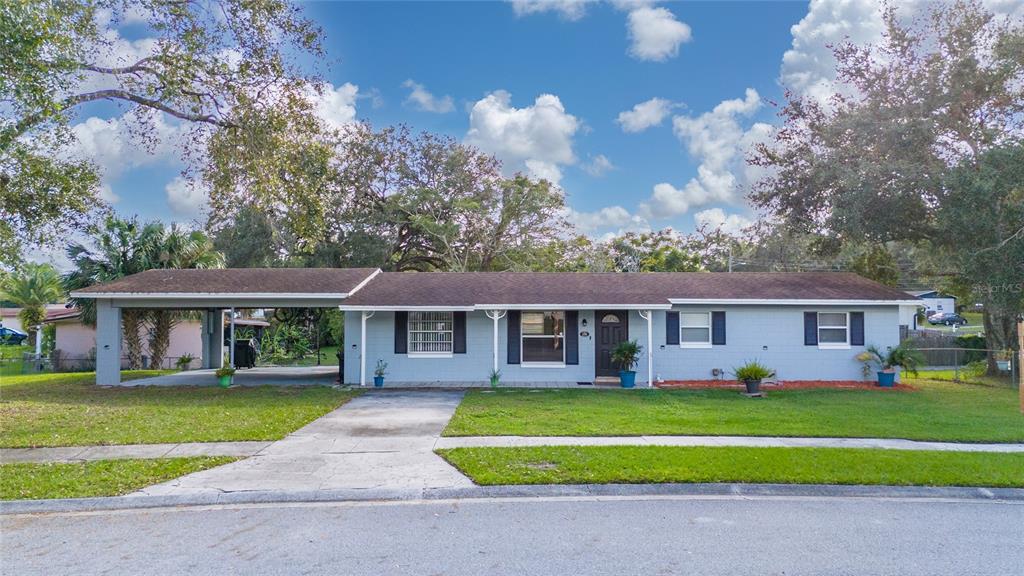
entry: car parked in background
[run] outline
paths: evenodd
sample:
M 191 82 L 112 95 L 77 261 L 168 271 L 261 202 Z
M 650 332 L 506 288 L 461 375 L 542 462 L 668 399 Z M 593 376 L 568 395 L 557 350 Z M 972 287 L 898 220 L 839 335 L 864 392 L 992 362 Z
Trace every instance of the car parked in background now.
M 940 312 L 932 315 L 927 318 L 928 323 L 932 325 L 960 326 L 967 325 L 968 321 L 958 314 L 950 312 Z
M 21 345 L 27 340 L 28 335 L 22 332 L 6 327 L 0 327 L 0 345 Z

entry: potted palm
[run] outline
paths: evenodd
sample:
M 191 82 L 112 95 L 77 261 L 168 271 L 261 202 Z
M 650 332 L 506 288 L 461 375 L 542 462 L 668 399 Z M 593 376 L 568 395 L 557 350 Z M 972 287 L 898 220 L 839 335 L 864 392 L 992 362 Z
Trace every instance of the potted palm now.
M 642 348 L 636 340 L 621 342 L 614 350 L 611 357 L 612 362 L 620 367 L 620 385 L 624 388 L 633 388 L 635 385 L 635 379 L 636 373 L 634 367 L 638 364 Z
M 233 376 L 236 371 L 233 367 L 226 366 L 220 368 L 215 371 L 215 375 L 217 378 L 220 386 L 225 388 L 230 387 L 233 382 Z
M 384 378 L 388 364 L 383 359 L 378 359 L 374 373 L 374 387 L 383 387 L 384 382 Z
M 881 387 L 894 387 L 898 368 L 901 368 L 917 376 L 920 365 L 924 362 L 923 354 L 904 344 L 888 349 L 888 351 L 884 353 L 875 346 L 870 346 L 856 358 L 865 364 L 865 371 L 873 363 L 878 364 L 880 369 L 877 373 L 877 384 Z
M 188 353 L 185 353 L 176 360 L 176 366 L 179 371 L 184 371 L 189 370 L 190 366 L 194 359 L 194 356 Z
M 760 394 L 760 385 L 764 379 L 773 377 L 775 375 L 774 371 L 755 360 L 753 360 L 733 370 L 734 374 L 738 380 L 744 383 L 747 394 Z

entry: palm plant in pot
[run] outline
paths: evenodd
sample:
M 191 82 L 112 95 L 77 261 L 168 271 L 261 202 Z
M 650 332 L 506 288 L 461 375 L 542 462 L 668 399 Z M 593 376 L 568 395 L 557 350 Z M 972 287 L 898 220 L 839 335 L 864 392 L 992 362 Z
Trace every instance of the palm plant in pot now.
M 614 364 L 620 367 L 620 385 L 624 388 L 633 388 L 635 385 L 635 368 L 639 361 L 642 350 L 642 348 L 635 339 L 631 341 L 623 341 L 612 352 L 611 359 Z
M 374 387 L 383 387 L 384 381 L 384 377 L 386 374 L 388 363 L 381 359 L 378 359 L 374 373 Z
M 901 368 L 917 376 L 919 367 L 924 363 L 924 358 L 921 352 L 912 348 L 905 344 L 901 344 L 883 353 L 878 347 L 873 345 L 866 348 L 865 352 L 858 355 L 857 359 L 864 363 L 866 371 L 872 363 L 878 364 L 880 369 L 877 373 L 877 384 L 882 387 L 893 387 L 895 384 L 897 368 Z
M 734 369 L 734 374 L 738 380 L 744 383 L 747 394 L 759 394 L 761 384 L 763 379 L 774 377 L 775 371 L 754 360 Z

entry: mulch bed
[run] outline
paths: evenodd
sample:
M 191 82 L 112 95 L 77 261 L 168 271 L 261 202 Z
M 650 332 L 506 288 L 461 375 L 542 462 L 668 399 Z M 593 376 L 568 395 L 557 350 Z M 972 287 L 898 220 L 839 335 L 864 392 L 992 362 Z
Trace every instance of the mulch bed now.
M 781 381 L 774 383 L 762 383 L 761 389 L 766 391 L 771 390 L 816 389 L 820 388 L 839 389 L 854 389 L 884 391 L 915 391 L 915 387 L 898 382 L 893 388 L 879 387 L 875 382 L 855 381 L 807 380 L 802 381 Z M 669 380 L 655 383 L 657 388 L 670 389 L 705 389 L 710 388 L 733 389 L 745 389 L 744 384 L 734 380 Z

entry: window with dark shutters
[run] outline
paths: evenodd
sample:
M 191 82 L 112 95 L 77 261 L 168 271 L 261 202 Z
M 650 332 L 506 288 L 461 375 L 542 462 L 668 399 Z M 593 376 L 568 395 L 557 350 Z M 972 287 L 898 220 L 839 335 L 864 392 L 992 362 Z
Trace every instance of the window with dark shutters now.
M 726 345 L 726 313 L 723 311 L 712 311 L 712 345 Z
M 579 336 L 578 321 L 578 311 L 565 311 L 565 363 L 568 365 L 579 365 L 579 345 L 578 340 Z
M 666 314 L 666 345 L 678 345 L 679 343 L 680 330 L 679 321 L 679 313 L 676 311 L 668 311 Z
M 407 353 L 408 345 L 407 346 L 408 313 L 403 311 L 397 311 L 394 315 L 395 326 L 394 339 L 394 352 L 397 354 L 403 354 Z
M 817 316 L 817 312 L 804 312 L 804 344 L 808 346 L 816 346 L 818 343 Z
M 520 311 L 509 310 L 506 317 L 507 327 L 507 364 L 520 364 Z
M 863 346 L 865 342 L 864 312 L 850 312 L 850 344 L 854 346 Z

